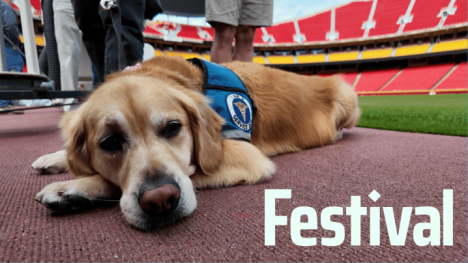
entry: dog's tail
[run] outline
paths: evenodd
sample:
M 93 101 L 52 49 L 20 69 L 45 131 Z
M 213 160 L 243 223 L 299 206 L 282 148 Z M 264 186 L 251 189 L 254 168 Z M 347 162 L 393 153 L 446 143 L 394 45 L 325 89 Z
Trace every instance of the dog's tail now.
M 334 77 L 334 82 L 337 87 L 338 91 L 335 98 L 335 105 L 334 118 L 337 130 L 341 130 L 343 128 L 350 128 L 355 127 L 359 120 L 361 113 L 361 111 L 358 105 L 358 100 L 357 96 L 352 87 L 337 77 Z

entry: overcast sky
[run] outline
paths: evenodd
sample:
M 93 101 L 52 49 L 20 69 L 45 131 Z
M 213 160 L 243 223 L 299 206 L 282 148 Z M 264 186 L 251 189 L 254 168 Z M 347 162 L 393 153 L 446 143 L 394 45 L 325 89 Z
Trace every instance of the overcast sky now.
M 300 17 L 320 12 L 331 8 L 334 6 L 344 4 L 342 3 L 352 2 L 352 0 L 296 0 L 274 0 L 274 23 L 278 23 L 284 21 L 290 20 L 297 17 Z
M 334 6 L 344 4 L 342 3 L 352 2 L 352 0 L 284 0 L 274 0 L 274 16 L 273 20 L 274 24 L 284 21 L 287 21 L 295 18 L 317 13 L 321 11 L 329 9 Z M 154 19 L 161 21 L 167 21 L 180 23 L 187 24 L 187 23 L 194 25 L 208 25 L 204 18 L 193 18 L 179 17 L 163 15 L 159 15 Z

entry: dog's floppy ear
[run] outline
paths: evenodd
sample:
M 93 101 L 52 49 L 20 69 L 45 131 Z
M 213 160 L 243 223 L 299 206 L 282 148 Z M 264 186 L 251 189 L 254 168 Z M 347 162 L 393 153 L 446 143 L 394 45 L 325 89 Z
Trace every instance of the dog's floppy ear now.
M 211 174 L 217 170 L 223 157 L 223 154 L 221 142 L 221 128 L 225 121 L 210 107 L 207 100 L 204 96 L 197 92 L 187 90 L 183 93 L 188 96 L 180 96 L 178 97 L 187 113 L 189 118 L 194 141 L 194 153 L 197 162 L 205 174 Z
M 62 137 L 67 154 L 67 165 L 70 172 L 76 176 L 87 176 L 97 174 L 92 168 L 90 164 L 90 156 L 86 144 L 86 133 L 85 124 L 82 117 L 83 112 L 79 109 L 68 112 L 68 113 L 62 117 L 59 125 L 62 133 Z

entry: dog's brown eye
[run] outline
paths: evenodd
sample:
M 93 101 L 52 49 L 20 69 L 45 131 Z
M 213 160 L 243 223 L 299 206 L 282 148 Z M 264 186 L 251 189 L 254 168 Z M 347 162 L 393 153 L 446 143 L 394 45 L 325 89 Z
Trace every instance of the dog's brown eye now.
M 123 149 L 123 145 L 126 141 L 125 137 L 123 135 L 117 134 L 109 134 L 102 139 L 100 143 L 100 148 L 110 153 L 118 151 L 120 151 Z
M 163 132 L 164 137 L 168 139 L 169 138 L 173 137 L 173 136 L 177 135 L 180 129 L 181 125 L 179 122 L 173 121 L 171 122 L 169 122 Z

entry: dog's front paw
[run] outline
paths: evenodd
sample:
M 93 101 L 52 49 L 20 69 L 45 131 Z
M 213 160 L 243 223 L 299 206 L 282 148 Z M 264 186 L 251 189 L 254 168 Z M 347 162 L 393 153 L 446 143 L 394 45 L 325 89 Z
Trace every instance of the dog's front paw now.
M 63 173 L 67 172 L 66 157 L 66 150 L 62 150 L 57 152 L 39 157 L 32 165 L 32 168 L 36 170 L 39 174 L 56 174 Z
M 335 141 L 340 140 L 343 138 L 343 132 L 341 131 L 337 131 L 336 134 Z
M 47 208 L 53 211 L 60 212 L 68 212 L 86 207 L 91 205 L 92 201 L 88 194 L 82 191 L 77 190 L 74 188 L 67 188 L 66 182 L 59 182 L 48 185 L 41 192 L 39 192 L 35 198 L 35 200 L 42 204 Z

